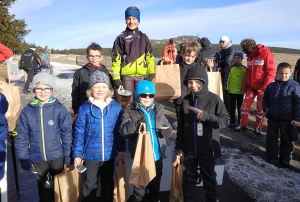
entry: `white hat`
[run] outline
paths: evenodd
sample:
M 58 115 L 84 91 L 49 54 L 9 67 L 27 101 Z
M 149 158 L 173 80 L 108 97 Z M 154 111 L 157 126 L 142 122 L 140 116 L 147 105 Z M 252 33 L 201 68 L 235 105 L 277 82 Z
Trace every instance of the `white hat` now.
M 228 36 L 222 36 L 220 39 L 220 41 L 224 41 L 228 43 L 230 42 L 230 40 Z

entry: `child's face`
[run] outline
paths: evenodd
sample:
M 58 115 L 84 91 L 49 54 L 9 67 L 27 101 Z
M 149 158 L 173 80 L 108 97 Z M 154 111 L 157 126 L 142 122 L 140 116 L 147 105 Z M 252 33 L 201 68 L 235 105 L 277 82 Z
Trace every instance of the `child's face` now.
M 97 83 L 93 85 L 91 89 L 91 96 L 96 100 L 100 100 L 104 101 L 106 98 L 108 94 L 109 90 L 109 89 L 108 85 L 105 83 Z
M 139 97 L 140 102 L 143 106 L 148 107 L 153 103 L 155 95 L 153 94 L 140 94 Z
M 219 43 L 223 49 L 224 48 L 228 45 L 228 42 L 224 41 L 219 41 Z
M 235 56 L 234 59 L 234 63 L 237 64 L 241 64 L 242 62 L 241 57 L 237 56 Z
M 52 95 L 53 91 L 54 90 L 50 87 L 46 85 L 40 85 L 36 87 L 35 87 L 34 91 L 36 98 L 40 100 L 43 103 L 47 102 Z
M 136 29 L 137 28 L 139 24 L 138 20 L 134 17 L 133 16 L 129 16 L 126 20 L 126 24 L 129 29 L 132 30 Z
M 186 55 L 185 53 L 181 56 L 183 56 L 183 61 L 187 64 L 189 65 L 190 64 L 194 63 L 195 59 L 196 59 L 197 55 L 195 51 L 191 51 L 189 55 L 188 52 Z
M 288 81 L 292 73 L 291 74 L 291 69 L 289 68 L 282 68 L 284 69 L 280 69 L 277 71 L 277 75 L 280 81 Z
M 197 92 L 200 91 L 201 87 L 200 88 L 200 84 L 198 80 L 190 80 L 187 82 L 189 91 L 193 92 Z
M 86 57 L 88 61 L 92 64 L 96 66 L 100 66 L 102 59 L 103 59 L 102 56 L 101 52 L 98 50 L 89 50 L 89 54 Z

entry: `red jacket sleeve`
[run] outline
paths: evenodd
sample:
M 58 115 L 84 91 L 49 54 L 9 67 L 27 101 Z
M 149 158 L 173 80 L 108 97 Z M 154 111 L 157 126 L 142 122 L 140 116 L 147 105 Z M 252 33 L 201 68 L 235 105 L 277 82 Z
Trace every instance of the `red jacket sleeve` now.
M 0 43 L 0 63 L 1 63 L 6 60 L 10 58 L 13 54 L 13 52 L 7 47 Z
M 265 78 L 264 83 L 262 87 L 262 90 L 265 90 L 270 83 L 273 82 L 274 79 L 276 75 L 276 67 L 273 54 L 269 51 L 266 53 L 265 62 L 266 69 L 265 70 L 267 74 Z

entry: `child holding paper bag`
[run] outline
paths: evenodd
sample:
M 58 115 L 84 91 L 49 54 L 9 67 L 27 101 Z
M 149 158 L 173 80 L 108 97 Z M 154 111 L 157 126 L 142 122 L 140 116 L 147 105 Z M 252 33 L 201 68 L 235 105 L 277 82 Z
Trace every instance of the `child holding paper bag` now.
M 151 143 L 153 150 L 153 156 L 155 161 L 156 173 L 156 177 L 150 182 L 146 188 L 142 189 L 135 189 L 133 194 L 134 196 L 134 201 L 142 201 L 148 189 L 149 191 L 149 201 L 154 202 L 159 201 L 159 197 L 160 183 L 162 174 L 163 164 L 163 158 L 166 158 L 165 152 L 166 148 L 166 138 L 172 137 L 172 131 L 171 126 L 165 116 L 163 112 L 163 107 L 161 104 L 154 102 L 155 92 L 155 87 L 153 83 L 144 79 L 137 84 L 135 93 L 136 97 L 136 102 L 132 103 L 130 107 L 123 112 L 122 119 L 120 130 L 121 136 L 129 139 L 128 145 L 128 149 L 131 154 L 131 157 L 134 158 L 138 136 L 138 130 L 141 123 L 146 123 L 147 131 L 150 133 Z

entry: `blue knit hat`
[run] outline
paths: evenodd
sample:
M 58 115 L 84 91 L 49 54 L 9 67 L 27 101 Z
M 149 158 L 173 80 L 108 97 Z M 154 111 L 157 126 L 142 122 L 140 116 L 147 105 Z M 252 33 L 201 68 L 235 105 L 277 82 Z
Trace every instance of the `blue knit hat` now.
M 139 23 L 140 21 L 140 11 L 137 9 L 131 8 L 133 7 L 128 7 L 125 11 L 125 21 L 128 17 L 132 16 L 135 17 L 138 21 Z
M 234 57 L 237 56 L 238 56 L 242 59 L 240 60 L 243 60 L 243 56 L 244 56 L 242 52 L 241 51 L 237 51 L 234 53 Z
M 9 105 L 7 100 L 4 94 L 0 93 L 0 113 L 4 115 L 7 111 L 8 109 L 8 105 Z
M 147 80 L 144 80 L 137 83 L 135 92 L 136 100 L 140 100 L 138 99 L 140 94 L 154 94 L 154 96 L 156 92 L 155 85 L 151 82 Z

